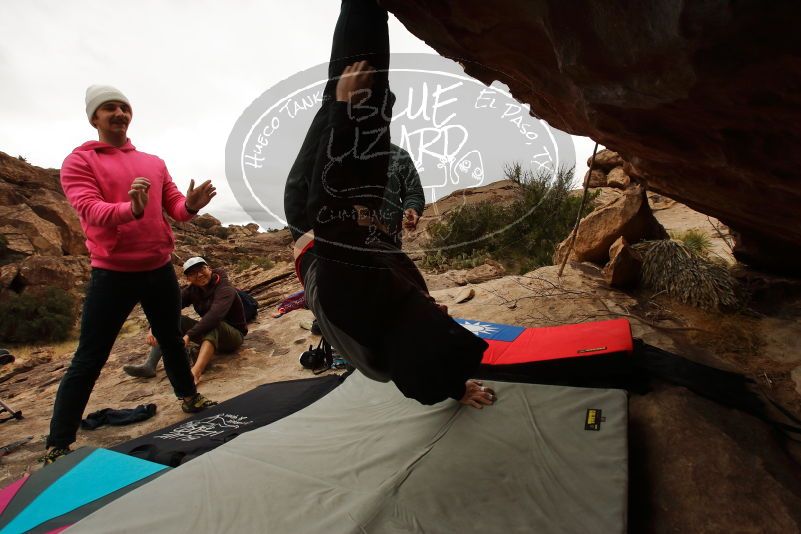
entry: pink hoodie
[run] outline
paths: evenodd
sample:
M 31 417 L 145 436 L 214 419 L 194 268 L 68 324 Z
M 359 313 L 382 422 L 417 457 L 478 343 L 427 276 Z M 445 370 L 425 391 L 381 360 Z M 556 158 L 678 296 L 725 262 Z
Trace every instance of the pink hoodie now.
M 78 214 L 86 237 L 86 244 L 90 253 L 92 266 L 110 270 L 131 272 L 152 270 L 169 263 L 174 247 L 174 239 L 172 230 L 164 214 L 165 210 L 174 220 L 187 221 L 194 217 L 186 209 L 184 195 L 179 192 L 167 170 L 165 163 L 158 157 L 137 151 L 129 140 L 120 148 L 98 141 L 89 141 L 78 147 L 66 158 L 61 169 L 61 183 L 67 198 Z M 149 200 L 141 219 L 134 219 L 128 194 L 133 179 L 141 176 L 150 180 Z

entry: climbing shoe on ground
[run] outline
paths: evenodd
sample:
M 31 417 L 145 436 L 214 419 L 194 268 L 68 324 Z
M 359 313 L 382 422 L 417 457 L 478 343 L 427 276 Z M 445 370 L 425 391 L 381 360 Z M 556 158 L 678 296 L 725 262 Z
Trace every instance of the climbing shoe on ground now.
M 60 448 L 56 447 L 49 450 L 40 460 L 44 465 L 48 465 L 53 463 L 58 459 L 72 452 L 70 448 Z
M 216 402 L 208 399 L 199 393 L 197 393 L 188 400 L 182 400 L 181 409 L 186 413 L 197 413 L 207 408 L 219 404 Z

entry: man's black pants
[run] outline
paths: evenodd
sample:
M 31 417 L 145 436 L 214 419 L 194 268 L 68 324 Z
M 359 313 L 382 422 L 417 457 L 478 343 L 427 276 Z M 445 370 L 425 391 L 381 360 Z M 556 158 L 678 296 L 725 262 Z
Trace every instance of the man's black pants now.
M 95 383 L 108 358 L 119 331 L 136 304 L 140 303 L 150 324 L 154 336 L 164 352 L 164 367 L 177 397 L 188 397 L 196 393 L 180 329 L 180 289 L 172 265 L 168 263 L 162 267 L 151 271 L 137 272 L 122 272 L 93 268 L 83 307 L 79 344 L 73 359 L 60 384 L 54 406 L 47 446 L 66 447 L 75 441 L 80 422 Z

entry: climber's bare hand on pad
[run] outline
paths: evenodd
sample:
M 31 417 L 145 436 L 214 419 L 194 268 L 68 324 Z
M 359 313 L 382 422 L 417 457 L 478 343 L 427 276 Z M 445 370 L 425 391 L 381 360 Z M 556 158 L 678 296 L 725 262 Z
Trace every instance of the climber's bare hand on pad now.
M 465 386 L 465 394 L 459 402 L 465 405 L 471 406 L 478 409 L 482 409 L 486 405 L 492 405 L 497 398 L 496 394 L 491 388 L 483 386 L 481 381 L 471 379 L 466 381 Z

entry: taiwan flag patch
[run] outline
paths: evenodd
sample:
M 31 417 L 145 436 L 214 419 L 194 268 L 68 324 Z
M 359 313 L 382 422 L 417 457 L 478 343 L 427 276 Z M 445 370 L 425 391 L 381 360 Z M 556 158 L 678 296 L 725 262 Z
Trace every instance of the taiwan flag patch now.
M 526 328 L 524 327 L 478 321 L 474 321 L 458 318 L 453 318 L 456 322 L 479 337 L 486 340 L 493 340 L 507 342 L 514 342 L 518 337 Z

